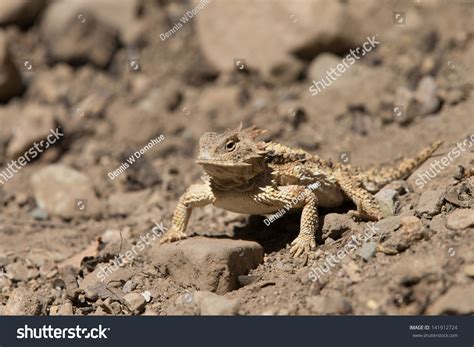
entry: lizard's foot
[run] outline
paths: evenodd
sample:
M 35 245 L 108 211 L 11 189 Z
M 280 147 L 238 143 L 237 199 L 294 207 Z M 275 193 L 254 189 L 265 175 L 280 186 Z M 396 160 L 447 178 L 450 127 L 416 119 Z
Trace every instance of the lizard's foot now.
M 172 242 L 180 240 L 187 238 L 187 236 L 184 232 L 178 231 L 177 231 L 174 229 L 170 229 L 160 240 L 160 244 L 166 243 L 168 242 Z
M 310 252 L 311 249 L 315 248 L 316 244 L 314 235 L 299 235 L 291 244 L 292 246 L 290 250 L 290 255 L 294 257 L 294 258 L 298 257 L 303 254 L 306 253 Z

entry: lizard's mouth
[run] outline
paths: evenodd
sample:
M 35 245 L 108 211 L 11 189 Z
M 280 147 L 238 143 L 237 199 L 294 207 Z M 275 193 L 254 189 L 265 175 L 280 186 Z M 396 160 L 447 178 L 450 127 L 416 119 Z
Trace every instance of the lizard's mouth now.
M 242 162 L 234 162 L 222 161 L 214 160 L 202 159 L 198 159 L 197 161 L 196 159 L 196 164 L 201 165 L 211 166 L 224 167 L 251 167 L 252 165 L 248 163 Z

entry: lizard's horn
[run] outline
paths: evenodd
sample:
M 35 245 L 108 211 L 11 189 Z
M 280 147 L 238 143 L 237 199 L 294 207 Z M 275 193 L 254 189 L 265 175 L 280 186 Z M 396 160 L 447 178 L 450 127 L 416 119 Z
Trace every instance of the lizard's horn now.
M 259 136 L 262 135 L 267 132 L 267 130 L 255 128 L 257 127 L 254 125 L 252 126 L 247 128 L 241 131 L 244 133 L 253 139 L 254 139 Z

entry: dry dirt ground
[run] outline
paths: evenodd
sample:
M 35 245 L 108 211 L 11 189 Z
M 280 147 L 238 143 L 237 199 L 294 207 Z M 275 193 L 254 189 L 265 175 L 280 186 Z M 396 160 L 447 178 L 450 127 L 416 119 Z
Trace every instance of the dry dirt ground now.
M 460 179 L 459 171 L 473 167 L 474 147 L 468 136 L 474 134 L 473 118 L 474 4 L 471 0 L 369 1 L 243 1 L 111 1 L 12 1 L 0 2 L 0 171 L 0 302 L 0 314 L 53 315 L 209 314 L 272 315 L 345 314 L 474 314 L 474 177 Z M 350 203 L 335 210 L 320 210 L 321 226 L 317 233 L 318 248 L 305 258 L 291 259 L 288 246 L 298 232 L 299 213 L 288 213 L 267 227 L 264 216 L 242 216 L 211 207 L 195 210 L 188 228 L 191 239 L 160 247 L 157 240 L 169 225 L 176 202 L 189 184 L 199 181 L 203 172 L 194 162 L 200 134 L 235 126 L 241 122 L 270 130 L 265 138 L 303 148 L 325 158 L 348 161 L 361 167 L 393 165 L 434 141 L 444 140 L 442 147 L 406 181 L 393 182 L 379 194 L 389 216 L 371 227 L 378 231 L 370 240 L 347 253 L 342 250 L 353 237 L 360 236 L 370 225 L 349 219 Z M 379 43 L 315 96 L 308 89 L 355 49 L 374 36 Z M 9 166 L 57 128 L 64 136 L 13 173 Z M 118 168 L 153 139 L 158 141 L 125 170 Z M 129 257 L 116 270 L 113 261 L 120 254 Z M 428 172 L 433 176 L 424 184 L 415 181 Z M 314 282 L 314 274 L 324 268 L 327 272 Z

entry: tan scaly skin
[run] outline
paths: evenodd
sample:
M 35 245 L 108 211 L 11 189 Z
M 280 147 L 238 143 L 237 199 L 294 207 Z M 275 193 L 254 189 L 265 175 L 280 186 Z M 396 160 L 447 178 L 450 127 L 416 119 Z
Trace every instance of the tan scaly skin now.
M 159 242 L 171 242 L 186 238 L 185 232 L 192 209 L 210 204 L 234 212 L 245 214 L 272 214 L 288 206 L 294 209 L 302 209 L 299 235 L 291 244 L 291 254 L 296 257 L 308 252 L 315 247 L 315 232 L 318 227 L 318 206 L 329 208 L 340 206 L 345 200 L 354 201 L 358 211 L 351 211 L 353 216 L 366 220 L 380 220 L 383 215 L 377 202 L 371 193 L 376 192 L 392 180 L 404 178 L 412 172 L 422 163 L 442 144 L 440 140 L 422 151 L 414 159 L 406 159 L 396 168 L 371 169 L 366 171 L 346 165 L 336 164 L 323 160 L 300 149 L 291 148 L 277 143 L 256 141 L 256 138 L 266 131 L 251 127 L 244 130 L 241 125 L 235 129 L 228 129 L 223 134 L 205 133 L 200 140 L 200 150 L 197 163 L 202 166 L 209 181 L 208 183 L 191 185 L 181 197 L 176 208 L 172 221 L 172 226 Z

